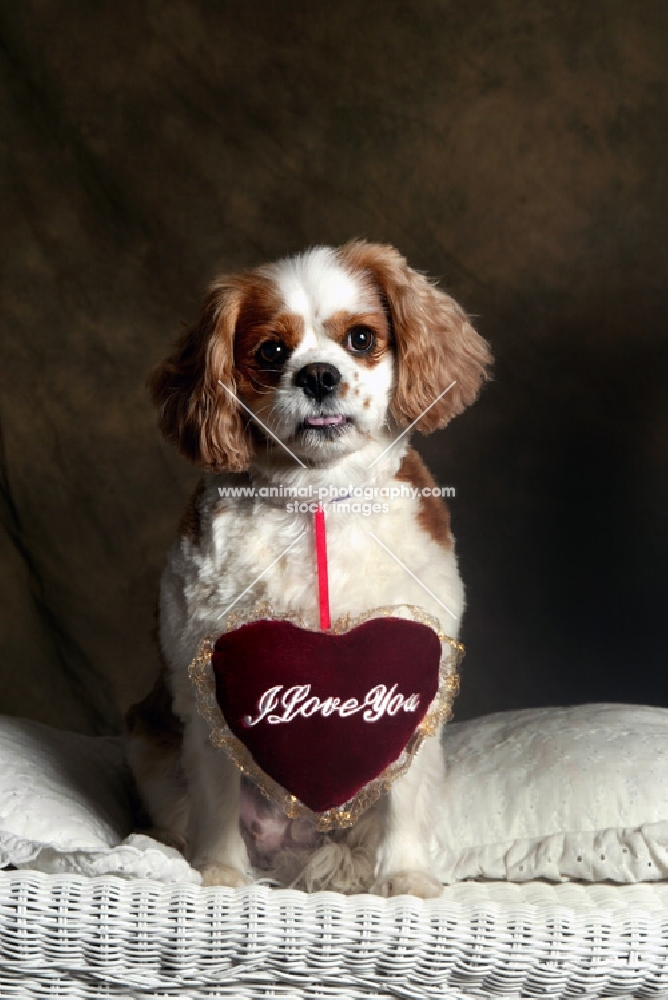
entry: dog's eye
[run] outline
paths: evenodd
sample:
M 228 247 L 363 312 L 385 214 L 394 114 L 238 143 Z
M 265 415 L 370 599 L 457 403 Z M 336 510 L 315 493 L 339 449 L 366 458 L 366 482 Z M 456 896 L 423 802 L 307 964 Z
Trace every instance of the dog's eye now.
M 257 361 L 262 367 L 269 368 L 276 368 L 281 366 L 287 361 L 289 354 L 289 350 L 284 342 L 276 339 L 264 341 L 258 349 L 255 356 Z
M 375 346 L 376 339 L 374 332 L 367 327 L 361 326 L 357 326 L 350 329 L 347 334 L 347 345 L 349 349 L 357 353 L 367 353 Z

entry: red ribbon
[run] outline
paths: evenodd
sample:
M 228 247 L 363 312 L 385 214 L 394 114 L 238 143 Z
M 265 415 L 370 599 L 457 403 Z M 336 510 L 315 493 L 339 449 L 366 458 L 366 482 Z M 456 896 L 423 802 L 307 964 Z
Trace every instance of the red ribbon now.
M 324 507 L 320 506 L 315 513 L 315 531 L 316 553 L 319 599 L 320 627 L 322 631 L 327 630 L 331 627 L 331 623 L 329 603 L 327 549 Z

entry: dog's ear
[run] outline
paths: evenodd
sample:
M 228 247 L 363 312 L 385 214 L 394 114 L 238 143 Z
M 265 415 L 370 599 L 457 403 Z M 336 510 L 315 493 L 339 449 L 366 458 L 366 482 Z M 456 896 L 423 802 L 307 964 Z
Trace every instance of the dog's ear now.
M 180 338 L 173 353 L 157 366 L 148 381 L 153 401 L 159 410 L 159 425 L 166 438 L 177 446 L 184 456 L 209 472 L 242 471 L 248 467 L 253 449 L 251 436 L 245 430 L 246 421 L 232 393 L 236 393 L 234 374 L 234 336 L 243 294 L 231 279 L 221 279 L 212 286 L 205 301 L 199 321 Z
M 417 420 L 416 429 L 425 434 L 443 427 L 475 400 L 482 383 L 487 377 L 492 358 L 487 342 L 475 331 L 461 307 L 449 296 L 430 283 L 425 276 L 409 267 L 404 257 L 392 246 L 354 240 L 341 247 L 339 252 L 345 267 L 371 274 L 382 295 L 390 316 L 397 358 L 397 368 L 391 411 L 399 426 L 407 426 Z

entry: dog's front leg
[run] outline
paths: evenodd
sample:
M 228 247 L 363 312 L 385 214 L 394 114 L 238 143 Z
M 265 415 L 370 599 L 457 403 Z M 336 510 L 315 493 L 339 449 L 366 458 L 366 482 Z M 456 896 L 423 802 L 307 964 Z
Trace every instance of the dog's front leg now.
M 385 827 L 377 855 L 376 878 L 372 892 L 385 896 L 409 894 L 424 898 L 434 897 L 441 894 L 444 885 L 433 876 L 430 847 L 444 775 L 444 764 L 439 733 L 426 740 L 406 774 L 396 780 L 391 787 L 386 805 Z
M 209 741 L 206 727 L 202 720 L 195 718 L 186 725 L 184 735 L 184 768 L 187 780 L 190 804 L 188 839 L 191 864 L 201 873 L 203 885 L 221 885 L 235 887 L 248 884 L 249 858 L 240 830 L 240 772 L 224 751 L 213 747 Z

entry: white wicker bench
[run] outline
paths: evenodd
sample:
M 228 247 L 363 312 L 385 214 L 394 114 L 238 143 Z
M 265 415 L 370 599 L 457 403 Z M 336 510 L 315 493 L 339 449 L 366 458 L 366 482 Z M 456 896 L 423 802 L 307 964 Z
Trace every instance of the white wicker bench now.
M 436 837 L 435 865 L 446 886 L 440 900 L 300 893 L 256 885 L 244 890 L 204 889 L 183 857 L 145 837 L 133 836 L 126 775 L 117 741 L 71 735 L 20 720 L 5 719 L 0 726 L 0 864 L 19 868 L 0 872 L 0 999 L 53 997 L 92 998 L 224 997 L 357 998 L 490 998 L 663 997 L 668 1000 L 668 710 L 639 707 L 585 706 L 500 715 L 446 728 L 448 774 Z
M 360 998 L 587 997 L 668 997 L 668 883 L 647 883 L 627 886 L 535 883 L 467 882 L 447 887 L 440 900 L 422 901 L 408 896 L 387 900 L 371 896 L 344 897 L 332 893 L 306 894 L 257 886 L 243 890 L 209 889 L 147 881 L 48 875 L 32 871 L 0 872 L 0 997 L 152 998 L 174 996 L 191 998 L 330 997 Z

